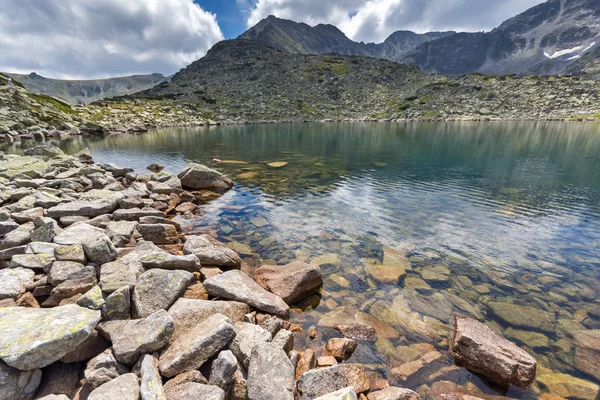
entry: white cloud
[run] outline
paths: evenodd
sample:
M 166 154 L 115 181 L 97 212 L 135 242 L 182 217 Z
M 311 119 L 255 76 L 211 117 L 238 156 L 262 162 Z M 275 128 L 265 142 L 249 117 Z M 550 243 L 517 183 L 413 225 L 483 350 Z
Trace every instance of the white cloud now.
M 369 42 L 381 42 L 396 30 L 412 30 L 418 32 L 450 30 L 465 31 L 489 30 L 497 26 L 505 20 L 541 2 L 541 0 L 369 0 L 337 0 L 333 1 L 313 0 L 255 0 L 247 20 L 247 25 L 252 26 L 269 15 L 310 24 L 327 23 L 335 25 L 353 40 Z
M 214 15 L 203 10 L 191 0 L 0 0 L 0 71 L 28 73 L 34 71 L 48 77 L 67 78 L 98 78 L 121 75 L 158 72 L 171 74 L 204 55 L 212 45 L 224 38 Z

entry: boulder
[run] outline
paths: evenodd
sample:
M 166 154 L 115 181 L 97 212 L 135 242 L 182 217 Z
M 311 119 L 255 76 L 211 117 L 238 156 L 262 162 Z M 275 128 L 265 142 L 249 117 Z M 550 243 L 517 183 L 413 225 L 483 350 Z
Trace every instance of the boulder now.
M 293 304 L 309 296 L 318 292 L 323 284 L 322 275 L 320 267 L 297 261 L 283 266 L 263 265 L 254 272 L 254 279 L 259 285 L 280 297 L 288 304 Z
M 253 348 L 248 369 L 247 388 L 247 395 L 249 400 L 294 400 L 295 396 L 295 368 L 284 351 L 269 343 L 263 343 L 257 345 Z
M 282 329 L 276 333 L 271 342 L 273 346 L 277 347 L 283 350 L 287 354 L 293 350 L 294 344 L 294 336 L 292 332 L 288 330 Z
M 54 250 L 54 256 L 57 261 L 70 261 L 85 264 L 87 261 L 83 247 L 81 244 L 75 244 L 73 245 L 61 245 L 57 246 Z
M 272 335 L 268 331 L 257 325 L 244 322 L 240 322 L 235 325 L 236 335 L 230 345 L 230 349 L 244 367 L 248 368 L 253 349 L 256 345 L 269 342 L 272 340 Z
M 213 277 L 204 281 L 204 285 L 207 291 L 213 296 L 220 297 L 232 300 L 243 302 L 259 310 L 280 316 L 285 317 L 289 314 L 289 306 L 278 296 L 265 290 L 245 274 L 238 270 L 232 270 Z
M 88 308 L 94 310 L 101 310 L 105 302 L 101 288 L 97 285 L 88 291 L 78 300 L 76 304 L 82 307 Z
M 143 318 L 160 309 L 166 310 L 182 295 L 193 278 L 193 274 L 187 271 L 177 270 L 171 271 L 159 269 L 153 269 L 147 271 L 140 275 L 136 283 L 132 298 L 134 318 Z
M 202 365 L 219 351 L 229 344 L 236 334 L 233 326 L 230 320 L 225 316 L 221 314 L 215 314 L 188 332 L 183 334 L 178 334 L 160 356 L 159 367 L 162 375 L 166 377 L 172 377 L 184 372 L 200 368 Z
M 396 387 L 388 387 L 381 390 L 375 391 L 368 394 L 367 397 L 368 400 L 420 400 L 421 398 L 417 393 L 409 389 L 402 388 Z
M 166 400 L 173 400 L 225 400 L 225 393 L 220 387 L 193 382 L 187 382 L 165 389 Z
M 182 270 L 193 272 L 200 271 L 201 265 L 200 261 L 197 256 L 192 254 L 183 256 L 178 256 L 166 253 L 155 253 L 143 257 L 141 260 L 142 266 L 146 269 Z
M 15 300 L 26 292 L 26 286 L 33 283 L 35 274 L 31 269 L 23 268 L 14 268 L 12 269 L 4 269 L 0 270 L 0 300 L 7 299 L 15 299 Z
M 177 231 L 174 225 L 168 224 L 141 224 L 136 228 L 145 240 L 150 241 L 156 244 L 173 244 L 177 243 L 179 239 Z
M 88 361 L 84 374 L 88 384 L 92 390 L 114 379 L 119 376 L 129 372 L 128 368 L 124 365 L 117 361 L 111 348 L 109 348 Z
M 0 362 L 0 400 L 32 400 L 35 395 L 42 378 L 42 373 L 40 369 L 36 369 L 28 371 L 22 371 L 10 367 L 1 361 Z
M 188 237 L 183 247 L 184 254 L 188 255 L 192 254 L 197 256 L 203 266 L 213 266 L 234 268 L 239 269 L 241 266 L 241 259 L 235 251 L 208 235 L 201 235 Z
M 48 272 L 47 278 L 47 282 L 52 285 L 57 286 L 66 281 L 70 279 L 70 277 L 79 272 L 85 267 L 84 265 L 79 263 L 68 261 L 55 261 L 52 266 Z
M 104 230 L 92 226 L 86 223 L 80 223 L 68 227 L 59 234 L 54 237 L 54 242 L 60 245 L 73 245 L 78 244 L 82 245 L 86 256 L 88 260 L 97 264 L 104 264 L 116 259 L 117 253 L 115 248 L 109 237 L 104 234 Z
M 357 396 L 355 391 L 353 387 L 347 387 L 331 393 L 315 398 L 314 400 L 357 400 Z
M 194 163 L 190 163 L 177 175 L 181 182 L 182 187 L 198 190 L 207 189 L 228 189 L 233 186 L 233 182 L 228 178 L 219 172 L 203 165 Z
M 220 387 L 222 389 L 226 392 L 228 392 L 232 385 L 234 380 L 234 375 L 238 368 L 238 363 L 236 358 L 230 350 L 226 350 L 220 352 L 216 360 L 212 362 L 209 384 Z
M 104 264 L 100 270 L 100 286 L 104 292 L 111 293 L 125 286 L 132 288 L 135 286 L 138 278 L 144 271 L 143 267 L 138 263 L 124 263 L 122 259 L 116 261 Z
M 104 384 L 91 392 L 87 400 L 104 400 L 111 399 L 134 400 L 139 399 L 140 393 L 140 387 L 138 377 L 132 373 L 128 373 L 120 376 Z
M 581 330 L 583 331 L 578 331 L 573 334 L 574 339 L 573 343 L 575 347 L 574 362 L 574 367 L 580 371 L 585 373 L 595 378 L 600 381 L 600 330 Z
M 492 381 L 504 386 L 515 385 L 521 387 L 528 387 L 535 381 L 537 363 L 535 359 L 526 352 L 507 340 L 499 336 L 487 326 L 470 317 L 454 314 L 453 319 L 454 330 L 450 344 L 451 351 L 456 363 L 472 371 L 483 375 Z
M 141 400 L 164 400 L 166 399 L 161 377 L 158 370 L 158 360 L 152 355 L 147 354 L 142 359 L 140 371 L 141 377 Z
M 113 214 L 114 221 L 137 221 L 144 217 L 163 217 L 165 212 L 152 208 L 142 208 L 142 209 L 135 207 L 136 208 L 120 209 L 116 210 Z
M 345 338 L 333 338 L 328 341 L 326 348 L 326 353 L 334 357 L 339 361 L 343 361 L 350 358 L 354 352 L 357 346 L 357 342 L 351 339 Z
M 102 306 L 102 317 L 103 321 L 123 320 L 127 320 L 131 318 L 131 292 L 129 286 L 125 286 L 110 294 L 105 300 Z
M 173 319 L 164 310 L 160 310 L 144 319 L 137 320 L 113 321 L 104 322 L 98 325 L 98 330 L 112 342 L 115 356 L 118 361 L 128 365 L 132 365 L 139 360 L 142 355 L 151 353 L 160 350 L 168 344 L 173 334 L 174 326 Z
M 90 336 L 100 320 L 100 312 L 91 310 L 74 305 L 69 305 L 48 309 L 22 308 L 4 308 L 0 309 L 0 358 L 10 366 L 23 370 L 31 370 L 44 367 L 58 360 L 75 349 Z
M 330 367 L 311 370 L 303 374 L 298 381 L 297 387 L 299 400 L 311 400 L 317 397 L 348 387 L 353 387 L 356 393 L 360 394 L 368 391 L 370 386 L 365 371 L 364 366 L 360 364 L 340 364 Z
M 18 228 L 13 230 L 5 235 L 4 238 L 0 244 L 0 250 L 4 250 L 20 246 L 25 245 L 31 241 L 31 233 L 35 227 L 34 222 L 30 222 L 19 226 Z
M 91 200 L 87 201 L 84 199 L 57 205 L 48 209 L 47 212 L 51 218 L 57 219 L 69 216 L 80 216 L 93 218 L 97 216 L 114 212 L 118 205 L 118 198 L 123 197 L 119 192 L 105 191 L 98 190 L 97 192 L 103 192 L 108 196 L 104 199 Z

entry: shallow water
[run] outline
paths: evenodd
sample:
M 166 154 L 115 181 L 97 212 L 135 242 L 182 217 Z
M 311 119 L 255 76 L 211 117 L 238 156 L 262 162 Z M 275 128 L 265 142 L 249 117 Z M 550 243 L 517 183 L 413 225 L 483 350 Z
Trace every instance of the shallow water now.
M 427 394 L 427 387 L 439 379 L 471 384 L 488 393 L 504 393 L 462 369 L 437 370 L 454 364 L 447 350 L 447 324 L 452 311 L 475 316 L 534 354 L 543 368 L 537 373 L 561 372 L 590 381 L 597 379 L 574 368 L 571 332 L 600 328 L 600 125 L 569 123 L 449 123 L 445 124 L 320 124 L 243 126 L 191 129 L 165 129 L 138 136 L 118 136 L 103 138 L 76 138 L 59 144 L 70 153 L 89 146 L 95 160 L 134 167 L 141 173 L 150 162 L 164 164 L 169 172 L 178 172 L 189 160 L 208 164 L 214 157 L 225 161 L 217 167 L 236 181 L 234 189 L 205 206 L 206 214 L 187 228 L 192 229 L 211 227 L 245 257 L 247 271 L 263 263 L 284 264 L 299 259 L 320 263 L 325 279 L 323 295 L 301 303 L 291 317 L 306 328 L 317 324 L 323 335 L 317 342 L 299 338 L 298 347 L 319 347 L 330 337 L 339 335 L 331 327 L 339 322 L 357 321 L 377 326 L 379 337 L 378 343 L 361 342 L 351 361 L 367 363 L 374 379 L 378 375 Z M 436 360 L 408 372 L 396 368 L 428 353 Z M 525 390 L 510 389 L 508 395 L 517 398 L 535 398 L 544 387 Z M 267 162 L 288 162 L 283 168 L 268 167 Z M 540 315 L 550 319 L 541 325 L 531 320 Z M 5 151 L 21 151 L 17 146 L 8 146 Z

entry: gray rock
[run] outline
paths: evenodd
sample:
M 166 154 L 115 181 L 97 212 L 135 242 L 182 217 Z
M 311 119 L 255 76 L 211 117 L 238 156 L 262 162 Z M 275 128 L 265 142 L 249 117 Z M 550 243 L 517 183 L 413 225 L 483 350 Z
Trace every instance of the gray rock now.
M 200 368 L 203 364 L 220 350 L 229 344 L 236 334 L 230 320 L 225 316 L 221 314 L 217 314 L 210 317 L 204 322 L 185 334 L 178 334 L 161 355 L 159 363 L 159 368 L 163 376 L 168 377 L 172 377 L 184 372 Z
M 537 363 L 535 359 L 526 352 L 507 340 L 499 336 L 487 326 L 470 317 L 456 314 L 452 316 L 454 328 L 453 335 L 450 344 L 451 351 L 457 364 L 461 365 L 470 370 L 483 375 L 492 381 L 505 386 L 513 384 L 520 387 L 528 387 L 535 381 Z
M 143 217 L 164 217 L 164 212 L 157 210 L 153 208 L 142 208 L 144 209 L 136 208 L 131 208 L 129 209 L 121 209 L 117 210 L 113 213 L 113 217 L 115 221 L 137 221 Z
M 170 387 L 164 390 L 167 400 L 225 400 L 225 393 L 220 387 L 191 382 L 187 382 L 182 384 Z
M 269 343 L 264 343 L 255 346 L 252 352 L 248 369 L 247 388 L 248 400 L 294 400 L 295 388 L 295 369 L 285 352 Z
M 11 260 L 11 267 L 16 268 L 20 267 L 40 271 L 40 270 L 45 272 L 49 270 L 55 260 L 53 254 L 49 253 L 40 253 L 36 254 L 24 254 L 14 255 Z
M 294 344 L 294 336 L 292 332 L 287 330 L 282 329 L 274 336 L 271 342 L 274 346 L 279 348 L 283 350 L 287 354 L 293 350 Z
M 211 301 L 180 298 L 171 306 L 168 312 L 173 318 L 175 325 L 174 339 L 178 336 L 187 334 L 197 326 L 204 323 L 210 317 L 216 314 L 222 314 L 234 322 L 241 321 L 244 315 L 249 312 L 249 308 L 245 303 L 222 301 Z
M 28 222 L 32 222 L 39 217 L 43 217 L 44 213 L 44 209 L 40 207 L 37 207 L 28 209 L 18 212 L 14 212 L 10 215 L 12 219 L 16 221 L 17 223 L 22 224 Z
M 94 310 L 101 310 L 105 302 L 102 291 L 100 286 L 95 286 L 85 293 L 76 303 L 77 305 Z
M 139 264 L 141 267 L 141 261 L 145 256 L 158 253 L 163 253 L 168 254 L 166 251 L 160 248 L 151 242 L 147 241 L 140 241 L 133 250 L 128 253 L 120 258 L 119 261 L 126 264 L 135 263 Z
M 170 224 L 175 226 L 178 231 L 182 230 L 181 229 L 181 225 L 177 222 L 173 220 L 166 218 L 162 217 L 150 216 L 145 216 L 147 217 L 142 217 L 139 219 L 139 223 L 144 224 Z
M 0 260 L 4 261 L 9 260 L 16 255 L 20 255 L 25 254 L 27 247 L 26 245 L 22 245 L 20 246 L 4 249 L 0 249 Z
M 88 383 L 93 390 L 121 375 L 128 373 L 129 371 L 127 367 L 116 360 L 112 349 L 110 347 L 89 361 L 85 370 L 84 371 L 84 375 Z
M 313 400 L 357 400 L 357 396 L 355 391 L 353 387 L 347 387 L 331 393 L 318 397 Z
M 80 223 L 68 227 L 62 232 L 54 238 L 54 242 L 61 245 L 68 245 L 81 244 L 88 260 L 98 264 L 103 264 L 114 260 L 117 256 L 116 249 L 108 237 L 104 234 L 104 230 L 92 226 L 86 223 Z
M 70 279 L 75 274 L 81 271 L 84 267 L 84 265 L 79 263 L 68 261 L 55 261 L 50 269 L 48 273 L 48 277 L 47 282 L 52 285 L 57 286 L 62 283 Z
M 106 299 L 102 307 L 102 317 L 103 321 L 124 320 L 130 319 L 131 315 L 131 294 L 129 286 L 125 286 L 110 294 Z
M 98 325 L 98 329 L 104 336 L 109 338 L 113 345 L 113 349 L 116 359 L 124 364 L 131 365 L 138 361 L 141 356 L 161 349 L 168 344 L 173 334 L 174 326 L 172 317 L 164 310 L 160 310 L 146 318 L 141 320 L 113 321 L 104 322 Z
M 20 225 L 15 222 L 11 220 L 7 220 L 5 221 L 0 221 L 0 236 L 3 236 L 16 229 L 20 226 Z
M 118 205 L 118 200 L 124 197 L 123 193 L 105 190 L 98 190 L 94 189 L 82 195 L 79 200 L 51 207 L 47 212 L 50 217 L 57 219 L 68 216 L 83 216 L 92 218 L 100 215 L 113 213 Z
M 340 364 L 330 367 L 310 370 L 302 375 L 297 382 L 298 400 L 311 400 L 317 397 L 342 389 L 349 387 L 353 387 L 356 393 L 363 393 L 369 390 L 370 386 L 363 366 L 359 364 Z
M 100 275 L 100 286 L 104 292 L 111 293 L 125 286 L 132 288 L 135 286 L 138 278 L 144 271 L 143 267 L 137 263 L 124 263 L 122 258 L 119 260 L 102 265 Z
M 72 245 L 60 245 L 54 249 L 54 256 L 57 261 L 70 261 L 85 264 L 87 261 L 83 247 L 81 244 L 76 244 Z
M 43 303 L 44 306 L 54 306 L 59 304 L 60 300 L 70 298 L 77 294 L 81 294 L 85 293 L 91 289 L 97 284 L 95 268 L 91 266 L 87 266 L 69 276 L 69 279 L 61 283 L 53 289 L 50 294 L 50 298 Z
M 217 359 L 212 363 L 209 384 L 220 387 L 222 389 L 227 393 L 233 383 L 235 373 L 238 368 L 238 363 L 236 358 L 231 351 L 227 350 L 219 353 Z
M 25 245 L 31 241 L 31 233 L 35 226 L 33 222 L 29 222 L 18 227 L 17 229 L 13 230 L 5 235 L 4 238 L 0 244 L 0 250 L 3 250 L 20 246 Z
M 48 254 L 53 254 L 56 248 L 60 246 L 54 243 L 44 242 L 37 242 L 35 241 L 28 244 L 26 249 L 26 253 L 35 254 L 47 253 Z
M 208 380 L 197 370 L 193 370 L 178 375 L 175 377 L 169 380 L 164 384 L 164 388 L 165 392 L 169 391 L 175 386 L 185 383 L 192 382 L 204 384 L 208 384 Z
M 148 355 L 143 356 L 140 370 L 141 374 L 141 400 L 166 400 L 161 377 L 158 370 L 158 360 L 152 355 Z
M 150 241 L 156 244 L 172 244 L 177 243 L 179 239 L 177 231 L 174 225 L 168 224 L 140 224 L 137 229 L 142 236 L 145 240 Z
M 24 268 L 15 268 L 11 269 L 4 269 L 0 270 L 0 300 L 7 299 L 16 299 L 26 292 L 26 285 L 33 283 L 35 274 L 32 270 Z
M 142 318 L 147 316 L 160 309 L 166 310 L 182 295 L 193 278 L 193 274 L 189 272 L 179 270 L 171 271 L 159 269 L 152 269 L 141 274 L 136 283 L 132 298 L 133 306 L 133 314 L 135 318 Z
M 55 236 L 59 234 L 62 230 L 54 219 L 47 217 L 39 217 L 34 220 L 35 227 L 31 233 L 31 240 L 35 242 L 52 242 Z
M 203 266 L 221 266 L 239 269 L 241 265 L 241 259 L 237 253 L 217 240 L 208 235 L 200 235 L 188 237 L 183 247 L 184 254 L 192 254 L 197 256 Z
M 134 400 L 139 399 L 140 393 L 140 388 L 138 379 L 135 374 L 129 373 L 120 376 L 104 384 L 91 392 L 87 400 L 104 400 L 111 399 Z
M 201 267 L 201 263 L 197 256 L 193 255 L 178 256 L 166 253 L 155 253 L 146 256 L 141 259 L 142 266 L 146 269 L 182 270 L 193 272 L 199 271 Z
M 10 366 L 23 370 L 30 370 L 44 367 L 60 359 L 74 349 L 89 337 L 100 320 L 100 312 L 91 310 L 74 305 L 69 305 L 50 309 L 18 308 L 6 308 L 0 309 L 0 358 Z
M 190 163 L 177 175 L 180 180 L 183 187 L 199 190 L 204 189 L 228 189 L 233 186 L 233 182 L 228 178 L 219 172 L 200 164 Z
M 72 351 L 59 360 L 64 363 L 83 362 L 96 357 L 110 347 L 110 342 L 101 335 L 95 329 L 89 337 Z
M 272 336 L 269 332 L 257 325 L 243 322 L 235 325 L 236 335 L 230 345 L 230 349 L 244 367 L 248 368 L 250 361 L 252 351 L 256 345 L 269 342 L 271 341 Z
M 119 247 L 129 243 L 139 223 L 135 221 L 114 221 L 108 223 L 105 231 L 106 235 L 110 238 L 115 246 Z
M 29 371 L 22 371 L 12 368 L 0 361 L 0 400 L 32 400 L 41 381 L 42 373 L 40 369 L 36 369 Z
M 289 306 L 278 296 L 265 290 L 245 274 L 237 270 L 232 270 L 213 277 L 204 281 L 204 285 L 207 291 L 213 296 L 221 297 L 246 303 L 255 308 L 262 311 L 280 316 L 285 317 L 289 314 Z
M 57 395 L 51 394 L 49 395 L 41 397 L 39 397 L 35 400 L 70 400 L 69 397 L 63 394 Z

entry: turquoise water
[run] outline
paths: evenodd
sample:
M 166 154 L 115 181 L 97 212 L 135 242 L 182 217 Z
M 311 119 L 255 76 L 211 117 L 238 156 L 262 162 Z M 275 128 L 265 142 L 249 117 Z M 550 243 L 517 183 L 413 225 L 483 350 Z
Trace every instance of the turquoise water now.
M 205 215 L 186 226 L 190 230 L 210 228 L 243 255 L 247 272 L 264 262 L 283 264 L 299 259 L 320 264 L 325 276 L 324 294 L 301 303 L 292 314 L 292 320 L 306 329 L 298 338 L 297 347 L 320 347 L 329 337 L 339 336 L 331 326 L 341 322 L 356 321 L 376 326 L 380 335 L 377 343 L 361 342 L 351 361 L 367 363 L 374 379 L 378 376 L 425 393 L 437 379 L 473 384 L 485 393 L 503 393 L 500 389 L 461 369 L 434 373 L 453 364 L 447 350 L 447 324 L 452 311 L 475 316 L 537 357 L 542 373 L 560 372 L 592 382 L 599 379 L 574 367 L 572 339 L 575 330 L 600 330 L 600 124 L 553 123 L 448 123 L 444 124 L 346 124 L 266 125 L 189 129 L 165 129 L 138 136 L 116 136 L 104 138 L 76 138 L 59 144 L 70 153 L 88 146 L 96 161 L 127 165 L 143 172 L 150 163 L 164 164 L 167 171 L 178 173 L 189 160 L 208 164 L 214 157 L 224 161 L 216 167 L 237 182 L 233 190 L 205 205 Z M 434 351 L 441 356 L 406 375 L 401 366 Z M 509 389 L 508 396 L 531 399 L 548 388 L 538 384 L 530 390 Z M 535 326 L 528 313 L 533 310 L 550 317 L 550 326 Z M 316 342 L 305 338 L 310 326 L 318 326 L 323 335 Z M 287 162 L 281 169 L 267 166 L 270 162 Z M 21 151 L 13 145 L 4 151 Z

